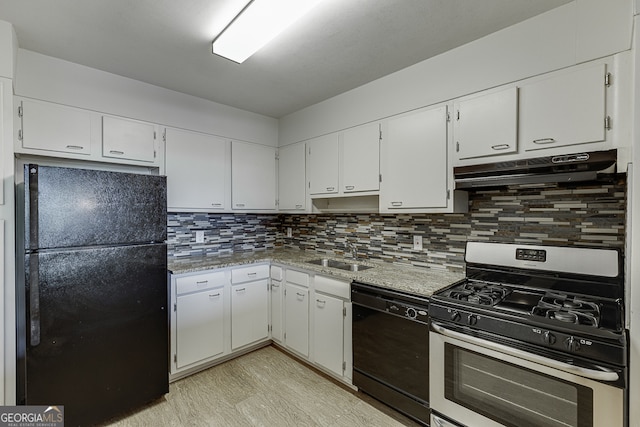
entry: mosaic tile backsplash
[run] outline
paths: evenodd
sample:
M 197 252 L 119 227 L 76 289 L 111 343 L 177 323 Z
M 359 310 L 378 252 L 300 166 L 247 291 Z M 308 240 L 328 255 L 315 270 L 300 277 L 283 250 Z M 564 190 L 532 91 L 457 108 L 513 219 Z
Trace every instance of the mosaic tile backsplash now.
M 566 184 L 545 188 L 517 188 L 473 191 L 469 193 L 470 212 L 463 214 L 402 214 L 392 215 L 370 214 L 258 215 L 242 214 L 169 214 L 168 240 L 170 256 L 180 256 L 258 250 L 285 246 L 341 256 L 345 253 L 347 243 L 355 245 L 361 258 L 373 258 L 431 268 L 458 270 L 464 269 L 464 250 L 467 239 L 511 243 L 550 244 L 624 248 L 626 201 L 626 180 L 622 175 L 615 182 L 595 185 Z M 412 243 L 414 234 L 423 236 L 423 251 L 414 251 Z M 205 244 L 195 244 L 195 230 L 205 230 Z M 288 226 L 292 228 L 292 238 L 285 237 Z

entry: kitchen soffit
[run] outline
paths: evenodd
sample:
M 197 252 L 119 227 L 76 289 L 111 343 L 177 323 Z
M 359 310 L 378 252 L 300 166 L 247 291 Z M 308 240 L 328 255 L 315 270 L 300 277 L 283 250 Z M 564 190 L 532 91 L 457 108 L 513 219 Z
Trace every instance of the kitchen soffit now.
M 325 0 L 311 12 L 242 64 L 237 64 L 211 54 L 211 41 L 245 4 L 246 0 L 100 0 L 0 0 L 0 19 L 13 23 L 22 48 L 246 110 L 278 118 L 356 87 L 569 2 L 570 0 L 404 0 Z

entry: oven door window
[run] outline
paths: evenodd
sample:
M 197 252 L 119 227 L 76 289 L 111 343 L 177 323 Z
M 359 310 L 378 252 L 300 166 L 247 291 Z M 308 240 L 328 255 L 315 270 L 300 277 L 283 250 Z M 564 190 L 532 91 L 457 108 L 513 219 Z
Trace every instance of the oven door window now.
M 591 427 L 593 423 L 593 391 L 589 388 L 559 379 L 449 344 L 445 342 L 445 396 L 447 400 L 452 401 L 495 421 L 510 427 Z

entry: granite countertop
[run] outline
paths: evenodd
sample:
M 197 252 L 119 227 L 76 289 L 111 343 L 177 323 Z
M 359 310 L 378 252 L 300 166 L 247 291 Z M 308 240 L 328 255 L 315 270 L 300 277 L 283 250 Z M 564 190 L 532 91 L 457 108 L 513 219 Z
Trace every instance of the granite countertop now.
M 375 260 L 357 260 L 358 264 L 372 266 L 374 268 L 354 272 L 312 264 L 307 261 L 323 258 L 335 259 L 341 261 L 352 261 L 352 259 L 335 256 L 327 256 L 321 253 L 289 249 L 276 249 L 255 252 L 214 256 L 198 256 L 168 259 L 168 268 L 174 274 L 181 274 L 262 262 L 272 262 L 349 281 L 354 280 L 387 288 L 424 296 L 430 296 L 436 291 L 465 277 L 464 273 L 450 272 L 452 271 L 417 267 L 404 264 L 398 264 Z

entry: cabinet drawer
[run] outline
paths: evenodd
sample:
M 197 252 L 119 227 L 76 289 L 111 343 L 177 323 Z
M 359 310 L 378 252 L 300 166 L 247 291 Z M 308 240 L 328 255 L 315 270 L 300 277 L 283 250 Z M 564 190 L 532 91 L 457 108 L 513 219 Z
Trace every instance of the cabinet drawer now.
M 294 283 L 302 286 L 309 287 L 309 275 L 305 273 L 293 270 L 287 270 L 286 274 L 286 278 L 287 282 Z
M 322 276 L 315 276 L 314 283 L 316 291 L 332 295 L 349 300 L 350 298 L 350 284 L 346 282 Z
M 269 265 L 253 265 L 248 267 L 233 269 L 231 272 L 231 282 L 235 284 L 235 283 L 239 283 L 261 279 L 269 277 Z
M 270 276 L 272 280 L 282 281 L 283 277 L 283 270 L 281 267 L 277 266 L 271 266 Z
M 179 278 L 176 279 L 176 292 L 178 295 L 211 288 L 225 285 L 225 275 L 223 271 L 218 272 L 215 272 Z

